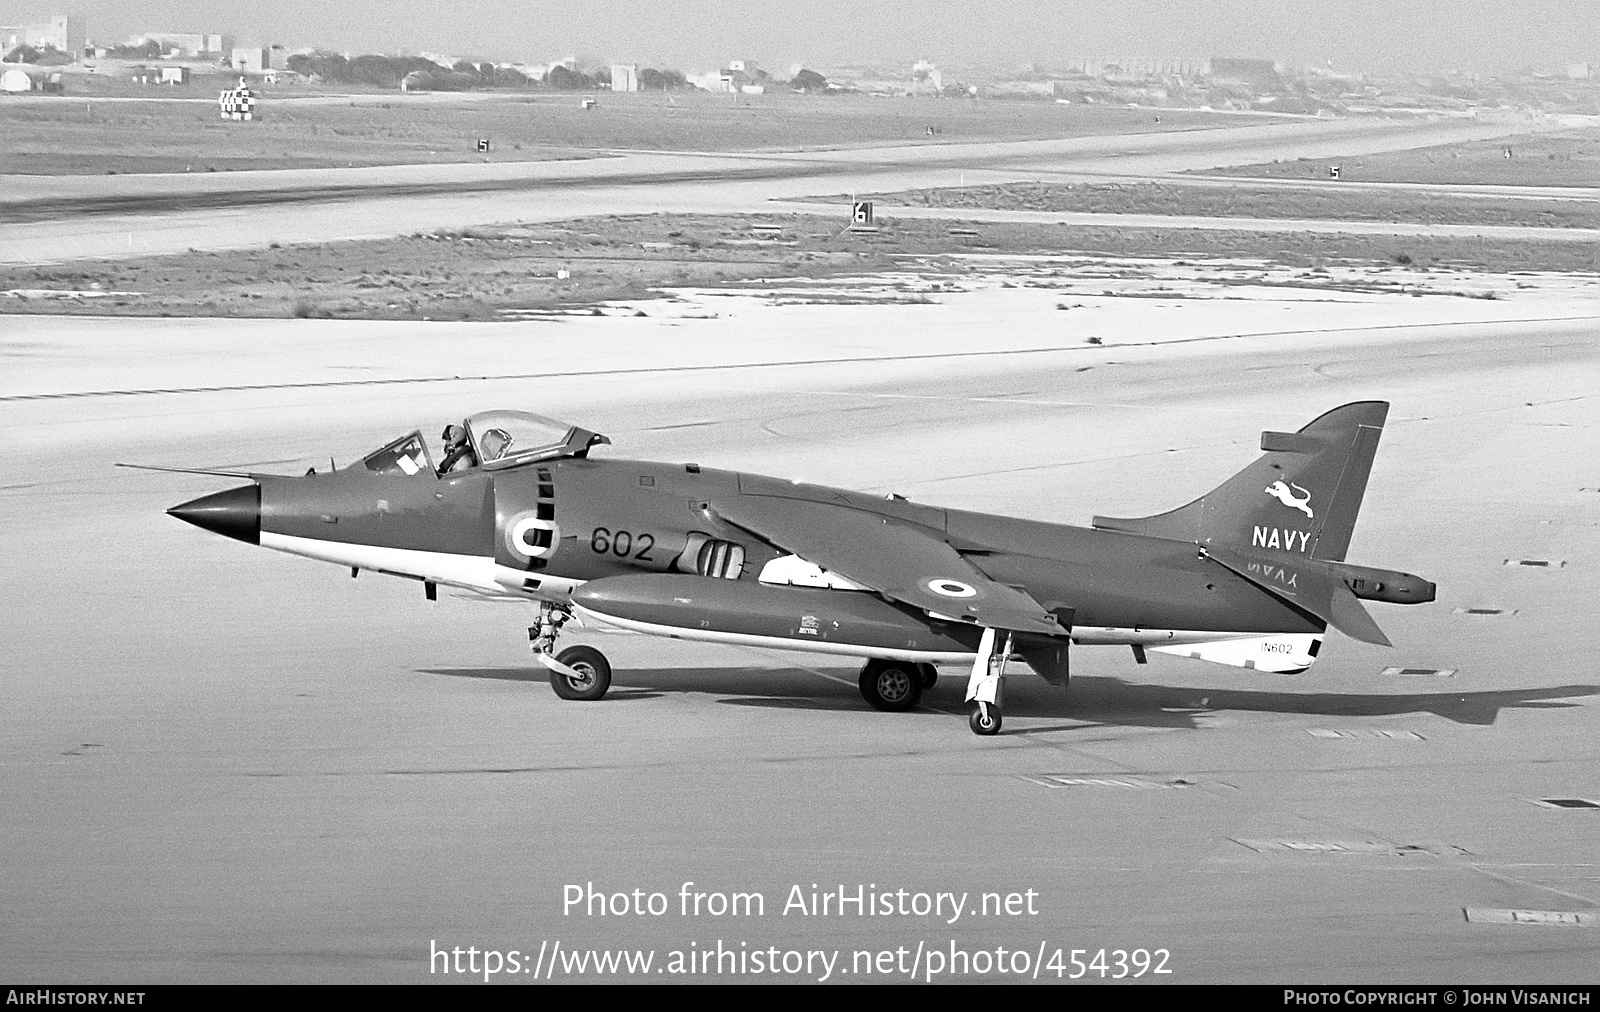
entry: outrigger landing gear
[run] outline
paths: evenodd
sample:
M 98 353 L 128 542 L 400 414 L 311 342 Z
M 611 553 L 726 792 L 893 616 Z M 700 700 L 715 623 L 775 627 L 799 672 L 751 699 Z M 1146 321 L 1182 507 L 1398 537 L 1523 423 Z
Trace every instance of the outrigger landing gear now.
M 970 727 L 974 734 L 986 736 L 999 734 L 1002 722 L 1003 680 L 1005 665 L 1010 656 L 1012 648 L 1012 635 L 1007 633 L 1000 649 L 996 650 L 997 631 L 992 628 L 984 628 L 966 692 Z
M 873 659 L 866 662 L 862 668 L 858 684 L 863 698 L 876 709 L 888 712 L 904 712 L 913 709 L 919 701 L 925 684 L 925 674 L 919 669 L 923 666 L 901 662 Z
M 531 648 L 538 662 L 549 670 L 552 688 L 561 698 L 573 700 L 597 700 L 603 697 L 611 685 L 611 671 L 609 662 L 599 650 L 588 646 L 573 646 L 553 655 L 556 639 L 561 629 L 572 616 L 569 609 L 543 601 L 540 605 L 539 624 L 528 629 Z

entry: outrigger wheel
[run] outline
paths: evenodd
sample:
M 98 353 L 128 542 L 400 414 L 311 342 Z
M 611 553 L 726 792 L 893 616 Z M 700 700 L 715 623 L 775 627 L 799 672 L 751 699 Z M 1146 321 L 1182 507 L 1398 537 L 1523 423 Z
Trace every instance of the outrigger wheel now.
M 984 736 L 997 735 L 1001 729 L 1002 715 L 999 707 L 994 704 L 985 704 L 975 700 L 968 704 L 969 714 L 969 726 L 973 733 Z
M 565 649 L 556 656 L 555 660 L 575 672 L 577 677 L 552 669 L 550 673 L 550 682 L 557 695 L 568 700 L 597 700 L 603 697 L 608 690 L 611 682 L 611 669 L 608 661 L 600 651 L 589 646 L 577 645 Z
M 888 712 L 904 712 L 913 709 L 919 701 L 923 688 L 923 675 L 916 665 L 874 659 L 865 663 L 860 674 L 859 687 L 863 698 L 876 709 Z

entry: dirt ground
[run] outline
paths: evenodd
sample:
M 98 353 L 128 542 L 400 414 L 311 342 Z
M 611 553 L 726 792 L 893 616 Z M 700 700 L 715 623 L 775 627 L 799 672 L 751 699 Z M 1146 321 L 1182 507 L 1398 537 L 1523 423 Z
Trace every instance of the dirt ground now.
M 1595 187 L 1600 184 L 1600 126 L 1560 133 L 1517 136 L 1501 139 L 1370 155 L 1286 161 L 1234 167 L 1207 174 L 1264 178 L 1329 179 L 1331 166 L 1340 167 L 1340 180 L 1359 181 Z
M 1600 228 L 1600 204 L 1590 201 L 1515 198 L 1341 189 L 1333 182 L 1324 190 L 1272 187 L 1211 187 L 1141 183 L 1075 184 L 1025 182 L 1001 185 L 932 189 L 870 195 L 883 203 L 934 207 L 1238 217 Z
M 575 156 L 586 150 L 638 149 L 701 152 L 1012 140 L 1173 131 L 1256 122 L 1255 118 L 1199 112 L 1163 112 L 1158 118 L 1147 110 L 1035 102 L 873 98 L 866 96 L 766 95 L 518 93 L 455 95 L 330 96 L 268 91 L 262 95 L 257 122 L 222 122 L 213 91 L 196 84 L 186 98 L 169 94 L 144 100 L 110 100 L 71 96 L 0 100 L 0 174 L 80 174 L 220 171 L 474 161 L 523 161 Z M 490 142 L 487 155 L 476 151 L 479 139 Z M 584 98 L 597 98 L 595 109 L 582 108 Z
M 669 299 L 673 288 L 745 287 L 764 279 L 820 278 L 889 272 L 946 274 L 963 269 L 951 255 L 978 253 L 1059 254 L 1076 252 L 1141 258 L 1252 259 L 1304 270 L 1306 285 L 1328 284 L 1314 272 L 1331 264 L 1402 265 L 1418 271 L 1589 272 L 1600 270 L 1595 251 L 1581 244 L 1235 232 L 966 223 L 974 235 L 950 234 L 964 225 L 958 221 L 882 220 L 878 234 L 848 234 L 837 220 L 810 216 L 739 217 L 651 215 L 589 219 L 551 225 L 499 227 L 380 240 L 0 269 L 0 313 L 62 313 L 95 315 L 485 320 L 543 314 L 622 311 L 606 303 L 642 300 L 648 316 L 650 299 Z M 922 296 L 889 294 L 875 299 L 914 300 Z

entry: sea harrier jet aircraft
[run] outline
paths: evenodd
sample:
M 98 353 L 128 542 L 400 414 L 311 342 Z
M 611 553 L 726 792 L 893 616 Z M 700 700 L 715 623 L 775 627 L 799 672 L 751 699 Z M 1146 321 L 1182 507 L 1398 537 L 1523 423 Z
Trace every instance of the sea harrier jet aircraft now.
M 907 500 L 688 464 L 590 457 L 610 439 L 589 430 L 523 411 L 488 410 L 445 430 L 445 457 L 438 469 L 420 432 L 411 432 L 344 468 L 295 476 L 202 471 L 251 479 L 250 483 L 169 509 L 177 519 L 238 540 L 348 567 L 419 580 L 432 600 L 440 584 L 538 605 L 530 640 L 558 695 L 579 701 L 602 698 L 612 681 L 609 661 L 592 646 L 555 647 L 566 622 L 675 638 L 803 650 L 865 659 L 858 684 L 867 702 L 884 711 L 910 710 L 936 676 L 934 664 L 971 664 L 966 694 L 971 729 L 986 736 L 1000 731 L 1006 662 L 1019 659 L 1051 683 L 1066 686 L 1070 645 L 1126 645 L 1141 664 L 1150 650 L 1271 672 L 1299 672 L 1313 664 L 1329 626 L 1363 642 L 1390 645 L 1359 600 L 1409 604 L 1435 600 L 1435 585 L 1417 576 L 1344 562 L 1389 405 L 1370 400 L 1336 407 L 1296 432 L 1263 432 L 1262 456 L 1212 491 L 1171 512 L 1137 519 L 1098 517 L 1086 528 L 935 507 Z

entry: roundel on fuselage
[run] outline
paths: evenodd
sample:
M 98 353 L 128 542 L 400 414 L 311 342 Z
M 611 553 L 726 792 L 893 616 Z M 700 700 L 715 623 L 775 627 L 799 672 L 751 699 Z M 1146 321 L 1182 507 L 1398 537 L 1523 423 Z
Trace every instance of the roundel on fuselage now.
M 555 552 L 560 540 L 559 529 L 555 521 L 539 519 L 534 511 L 523 511 L 514 515 L 507 521 L 504 531 L 504 542 L 507 548 L 514 556 L 525 559 L 548 558 Z

